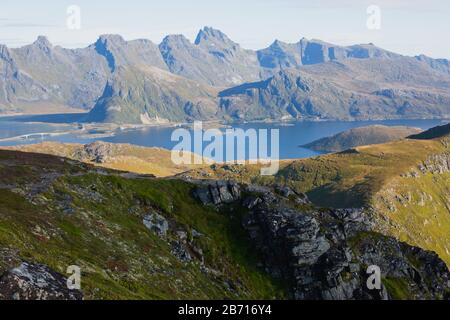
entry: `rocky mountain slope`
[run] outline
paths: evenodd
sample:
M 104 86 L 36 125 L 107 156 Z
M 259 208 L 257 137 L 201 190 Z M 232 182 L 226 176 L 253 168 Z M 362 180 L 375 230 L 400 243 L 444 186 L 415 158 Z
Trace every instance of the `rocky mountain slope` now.
M 257 51 L 243 49 L 219 30 L 207 27 L 201 30 L 193 43 L 181 35 L 168 35 L 159 46 L 147 40 L 125 41 L 120 35 L 103 35 L 93 44 L 86 48 L 71 50 L 52 45 L 45 37 L 40 37 L 31 45 L 12 49 L 0 45 L 0 113 L 36 113 L 94 109 L 88 120 L 146 123 L 146 115 L 172 121 L 215 118 L 224 120 L 299 119 L 309 118 L 336 119 L 411 118 L 447 117 L 449 113 L 449 62 L 443 59 L 432 59 L 425 56 L 405 57 L 379 48 L 371 44 L 342 47 L 316 40 L 303 39 L 293 45 L 276 41 L 268 48 Z
M 329 152 L 338 152 L 360 146 L 385 143 L 388 142 L 402 139 L 415 134 L 422 132 L 421 129 L 400 126 L 394 127 L 378 125 L 371 126 L 352 129 L 337 134 L 331 137 L 327 137 L 302 146 L 313 150 Z
M 188 39 L 181 35 L 172 35 L 165 38 L 160 45 L 160 49 L 168 67 L 174 73 L 209 85 L 222 87 L 234 85 L 250 81 L 255 81 L 260 79 L 260 68 L 256 54 L 254 51 L 242 49 L 239 45 L 231 40 L 224 34 L 220 31 L 205 26 L 199 33 L 194 43 L 191 43 Z
M 105 90 L 87 117 L 87 121 L 94 122 L 123 123 L 140 123 L 144 124 L 176 122 L 185 122 L 197 119 L 210 120 L 220 118 L 216 104 L 217 90 L 180 77 L 158 68 L 144 66 L 134 67 L 125 68 L 119 67 L 107 84 Z
M 219 95 L 221 99 L 220 104 L 221 109 L 235 118 L 256 120 L 269 119 L 333 119 L 348 120 L 412 118 L 426 118 L 430 117 L 447 118 L 450 112 L 450 97 L 449 93 L 450 79 L 448 75 L 438 72 L 413 58 L 402 57 L 397 59 L 350 59 L 338 62 L 332 62 L 281 71 L 274 76 L 264 81 L 242 85 L 222 91 Z
M 219 181 L 184 181 L 176 179 L 152 179 L 145 176 L 131 178 L 123 173 L 95 167 L 59 157 L 13 151 L 0 151 L 0 275 L 0 299 L 33 299 L 37 298 L 90 299 L 263 299 L 284 298 L 309 299 L 445 299 L 449 270 L 436 254 L 419 249 L 372 231 L 372 221 L 367 212 L 356 210 L 317 210 L 304 195 L 289 188 L 267 188 L 255 185 L 244 186 L 233 182 Z M 67 266 L 78 265 L 82 270 L 81 291 L 67 291 L 64 285 Z M 369 290 L 366 285 L 368 264 L 382 268 L 382 290 Z
M 2 66 L 1 70 L 0 81 L 2 88 L 0 96 L 0 107 L 2 111 L 16 112 L 39 113 L 43 105 L 50 104 L 60 108 L 67 107 L 89 110 L 101 93 L 109 76 L 109 70 L 105 59 L 97 53 L 94 45 L 84 49 L 69 50 L 53 45 L 44 37 L 40 37 L 32 44 L 18 49 L 9 49 L 3 46 L 0 62 Z
M 217 299 L 232 298 L 263 299 L 282 298 L 286 296 L 286 290 L 263 271 L 257 268 L 257 258 L 246 241 L 245 233 L 239 229 L 239 224 L 227 215 L 202 206 L 190 196 L 193 185 L 179 181 L 150 179 L 146 176 L 130 178 L 127 174 L 97 168 L 74 161 L 52 156 L 3 150 L 0 154 L 1 195 L 0 204 L 0 275 L 0 283 L 10 284 L 0 287 L 0 297 L 11 299 L 18 295 L 22 298 L 26 297 L 20 289 L 13 293 L 9 288 L 17 284 L 7 276 L 23 264 L 46 266 L 31 269 L 48 270 L 66 277 L 67 266 L 78 265 L 82 270 L 81 285 L 84 299 Z M 32 279 L 40 279 L 41 288 L 62 288 L 40 271 Z
M 261 177 L 259 165 L 216 165 L 209 168 L 197 169 L 182 175 L 187 178 L 198 179 L 205 177 L 223 180 L 230 179 L 244 183 L 271 185 L 277 184 L 288 186 L 297 192 L 304 192 L 316 206 L 331 208 L 363 208 L 376 218 L 376 230 L 415 246 L 436 252 L 450 266 L 450 240 L 448 231 L 450 227 L 450 191 L 449 132 L 448 125 L 441 128 L 440 133 L 433 139 L 408 139 L 377 145 L 359 147 L 339 153 L 322 156 L 315 158 L 280 162 L 280 170 L 275 177 Z M 437 130 L 432 128 L 429 133 Z

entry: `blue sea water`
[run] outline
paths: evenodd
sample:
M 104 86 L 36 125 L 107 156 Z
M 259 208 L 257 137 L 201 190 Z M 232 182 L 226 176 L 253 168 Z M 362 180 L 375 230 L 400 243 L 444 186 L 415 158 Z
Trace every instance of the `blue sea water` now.
M 129 130 L 117 130 L 113 136 L 97 137 L 81 136 L 74 133 L 51 136 L 42 133 L 62 132 L 67 131 L 67 124 L 78 123 L 82 118 L 83 114 L 65 114 L 63 115 L 51 115 L 0 117 L 0 145 L 6 146 L 11 145 L 38 143 L 44 141 L 55 141 L 73 143 L 88 143 L 96 141 L 102 141 L 116 143 L 127 143 L 141 146 L 171 149 L 178 143 L 170 140 L 175 127 L 151 127 Z M 421 128 L 425 130 L 446 123 L 446 120 L 389 120 L 387 121 L 357 121 L 349 122 L 337 121 L 281 123 L 256 123 L 236 124 L 232 128 L 253 129 L 278 129 L 280 136 L 280 159 L 289 159 L 304 158 L 319 155 L 317 152 L 299 147 L 315 140 L 325 137 L 353 128 L 377 124 L 392 126 L 407 126 Z M 8 140 L 3 139 L 37 133 L 27 138 Z

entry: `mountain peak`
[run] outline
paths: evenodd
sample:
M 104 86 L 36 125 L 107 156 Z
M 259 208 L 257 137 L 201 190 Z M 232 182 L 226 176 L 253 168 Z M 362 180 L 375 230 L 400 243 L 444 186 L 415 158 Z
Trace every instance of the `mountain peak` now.
M 169 34 L 171 35 L 167 35 L 163 40 L 163 42 L 173 42 L 171 41 L 180 42 L 190 41 L 184 35 L 180 34 Z
M 286 45 L 288 45 L 288 43 L 281 41 L 277 39 L 269 46 L 272 47 L 282 47 Z
M 0 44 L 0 58 L 2 59 L 9 60 L 11 59 L 10 56 L 9 50 L 6 45 Z
M 187 39 L 184 35 L 180 34 L 171 34 L 173 35 L 169 35 L 164 38 L 160 45 L 160 48 L 171 48 L 169 47 L 176 48 L 184 48 L 189 47 L 192 45 L 189 39 Z
M 126 43 L 125 39 L 120 35 L 116 34 L 102 34 L 104 35 L 100 35 L 98 40 L 97 41 L 97 42 L 108 43 L 108 42 L 118 44 L 122 44 Z
M 299 42 L 300 43 L 305 43 L 309 42 L 309 39 L 305 37 L 302 37 Z
M 52 45 L 48 39 L 47 37 L 40 35 L 37 39 L 33 44 L 39 46 L 41 48 L 51 48 L 52 46 Z
M 195 44 L 198 45 L 204 41 L 207 41 L 213 39 L 217 40 L 221 42 L 227 42 L 231 41 L 223 32 L 217 29 L 210 27 L 205 26 L 204 28 L 200 30 L 195 41 Z

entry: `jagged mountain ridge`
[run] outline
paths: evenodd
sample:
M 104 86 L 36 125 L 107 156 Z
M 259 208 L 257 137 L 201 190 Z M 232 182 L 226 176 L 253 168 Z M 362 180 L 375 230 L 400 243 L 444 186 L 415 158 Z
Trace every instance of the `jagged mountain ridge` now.
M 243 49 L 220 31 L 206 27 L 199 32 L 199 33 L 194 43 L 191 43 L 188 39 L 181 35 L 172 35 L 165 38 L 160 45 L 160 50 L 171 72 L 202 83 L 214 86 L 230 86 L 250 81 L 261 80 L 260 72 L 261 72 L 257 57 L 256 52 Z
M 13 111 L 26 111 L 41 104 L 47 103 L 84 109 L 89 109 L 100 95 L 109 76 L 109 71 L 105 60 L 97 54 L 93 46 L 83 49 L 68 50 L 51 44 L 45 37 L 40 37 L 33 44 L 15 49 L 3 49 L 9 59 L 0 59 L 3 63 L 3 70 L 13 70 L 13 72 L 5 72 L 0 76 L 3 87 L 4 96 L 0 101 L 0 109 L 9 109 Z
M 246 84 L 222 91 L 219 95 L 221 109 L 235 118 L 248 120 L 283 119 L 373 120 L 382 119 L 448 117 L 450 113 L 450 78 L 446 75 L 413 58 L 402 57 L 391 59 L 351 59 L 330 62 L 293 69 L 282 70 L 272 77 L 264 81 Z
M 125 41 L 120 35 L 103 35 L 93 44 L 83 49 L 66 49 L 53 45 L 43 36 L 32 44 L 21 48 L 10 49 L 0 45 L 0 113 L 40 113 L 43 106 L 54 106 L 55 111 L 62 111 L 67 107 L 89 110 L 95 106 L 104 108 L 106 99 L 117 100 L 115 96 L 104 95 L 115 91 L 107 90 L 116 81 L 123 84 L 124 79 L 120 79 L 121 70 L 129 68 L 144 70 L 144 74 L 148 75 L 150 66 L 154 73 L 159 73 L 163 70 L 195 82 L 200 86 L 218 87 L 222 90 L 238 85 L 262 81 L 275 77 L 281 72 L 305 72 L 317 77 L 317 72 L 325 75 L 339 63 L 356 64 L 360 61 L 374 61 L 358 71 L 364 73 L 370 72 L 374 65 L 388 63 L 395 66 L 401 76 L 403 65 L 407 64 L 414 65 L 432 77 L 424 78 L 422 82 L 432 86 L 441 85 L 441 77 L 448 77 L 450 70 L 448 59 L 432 59 L 425 56 L 405 57 L 379 48 L 371 44 L 343 47 L 316 40 L 301 39 L 298 43 L 288 44 L 277 40 L 268 48 L 256 51 L 243 49 L 219 30 L 207 27 L 201 30 L 193 43 L 181 35 L 169 35 L 158 45 L 146 40 Z M 216 110 L 211 110 L 206 118 L 198 111 L 195 119 L 208 119 L 210 114 L 215 114 L 217 119 L 240 118 L 251 120 L 262 118 L 280 119 L 286 117 L 300 118 L 311 117 L 343 119 L 355 118 L 349 110 L 334 112 L 332 98 L 321 97 L 326 112 L 314 110 L 298 115 L 294 112 L 283 110 L 272 110 L 268 112 L 263 104 L 249 114 L 243 111 L 237 112 L 224 110 L 224 103 L 217 97 L 208 98 L 208 104 L 216 104 Z M 415 78 L 408 71 L 406 76 L 398 80 L 407 82 L 408 93 L 420 106 L 423 100 L 431 100 L 429 104 L 449 105 L 447 97 L 424 98 L 422 90 L 416 98 Z M 353 97 L 362 104 L 366 103 L 366 97 L 361 97 L 355 88 L 344 87 L 347 104 L 354 101 L 346 97 Z M 178 108 L 169 101 L 155 107 L 149 104 L 147 108 L 152 110 Z M 425 110 L 425 117 L 441 116 L 447 112 Z M 126 115 L 104 117 L 112 121 L 130 118 Z M 192 119 L 192 114 L 186 113 L 176 119 L 188 121 Z M 326 81 L 320 89 L 326 95 L 328 89 L 333 90 Z M 157 97 L 165 93 L 167 88 L 157 88 Z M 390 99 L 389 104 L 398 104 L 397 100 L 389 96 L 382 99 Z M 270 105 L 269 109 L 281 108 L 277 101 Z M 375 107 L 379 109 L 381 101 L 375 101 Z M 411 116 L 423 117 L 419 111 Z M 175 100 L 187 100 L 181 96 Z M 376 78 L 376 83 L 385 80 Z M 379 90 L 386 89 L 379 85 Z M 162 114 L 157 117 L 167 118 Z

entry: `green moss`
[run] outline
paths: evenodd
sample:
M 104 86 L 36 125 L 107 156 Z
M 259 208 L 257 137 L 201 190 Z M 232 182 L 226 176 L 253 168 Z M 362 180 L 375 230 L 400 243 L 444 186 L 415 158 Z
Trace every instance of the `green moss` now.
M 386 239 L 386 237 L 380 233 L 369 231 L 365 232 L 360 232 L 355 236 L 347 240 L 352 250 L 357 253 L 360 252 L 360 246 L 366 241 L 382 241 Z
M 391 298 L 395 300 L 408 300 L 412 298 L 410 295 L 411 290 L 409 288 L 407 281 L 401 278 L 383 278 L 382 281 Z

